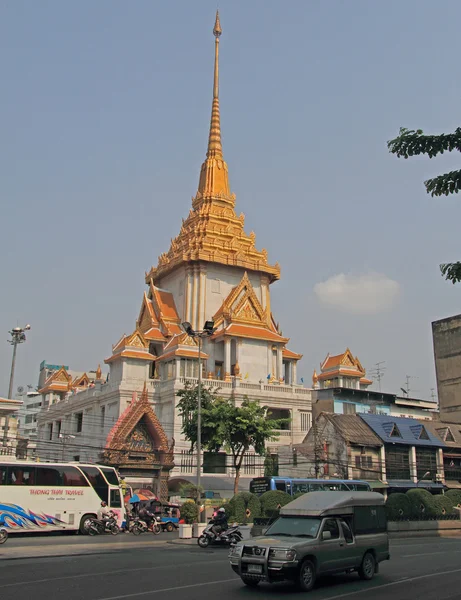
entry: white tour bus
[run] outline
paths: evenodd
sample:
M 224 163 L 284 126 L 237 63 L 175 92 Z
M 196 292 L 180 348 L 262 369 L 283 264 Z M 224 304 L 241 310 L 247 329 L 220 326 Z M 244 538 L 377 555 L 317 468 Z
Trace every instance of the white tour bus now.
M 125 512 L 118 475 L 114 468 L 96 464 L 66 463 L 49 463 L 14 460 L 0 457 L 0 527 L 5 527 L 9 533 L 43 532 L 61 530 L 75 530 L 85 534 L 84 523 L 90 517 L 95 517 L 103 499 L 115 514 L 119 525 L 125 520 Z

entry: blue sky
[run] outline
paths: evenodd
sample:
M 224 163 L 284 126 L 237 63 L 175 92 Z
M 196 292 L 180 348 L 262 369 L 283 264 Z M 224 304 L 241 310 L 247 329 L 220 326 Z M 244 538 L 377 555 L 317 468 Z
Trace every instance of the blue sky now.
M 327 353 L 341 353 L 348 345 L 366 367 L 386 360 L 383 389 L 396 392 L 409 374 L 414 395 L 428 398 L 435 383 L 430 321 L 460 312 L 461 286 L 452 286 L 439 276 L 438 263 L 461 258 L 459 239 L 461 197 L 433 199 L 426 195 L 423 180 L 459 166 L 459 155 L 399 160 L 387 153 L 386 141 L 396 135 L 400 125 L 432 132 L 451 131 L 458 126 L 461 89 L 458 42 L 461 7 L 458 1 L 390 0 L 383 2 L 221 0 L 221 109 L 224 151 L 239 211 L 246 213 L 246 231 L 255 230 L 258 248 L 268 248 L 270 261 L 282 264 L 282 280 L 272 286 L 273 309 L 291 349 L 305 354 L 298 372 L 307 382 Z M 111 345 L 134 328 L 144 288 L 143 276 L 179 231 L 181 217 L 187 216 L 205 152 L 211 103 L 215 1 L 83 0 L 79 2 L 4 0 L 0 22 L 0 66 L 2 74 L 0 171 L 2 252 L 0 266 L 3 285 L 0 316 L 0 394 L 7 394 L 11 348 L 6 342 L 9 328 L 31 322 L 28 342 L 19 348 L 15 386 L 37 383 L 39 363 L 44 359 L 80 370 L 95 369 L 110 353 Z

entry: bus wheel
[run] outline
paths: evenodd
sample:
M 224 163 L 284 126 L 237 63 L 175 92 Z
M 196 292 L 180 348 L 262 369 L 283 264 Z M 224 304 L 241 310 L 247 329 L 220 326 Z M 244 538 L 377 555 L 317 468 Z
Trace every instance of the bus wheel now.
M 95 518 L 94 515 L 89 514 L 85 514 L 81 519 L 79 529 L 80 534 L 84 535 L 88 535 L 89 523 L 90 519 Z

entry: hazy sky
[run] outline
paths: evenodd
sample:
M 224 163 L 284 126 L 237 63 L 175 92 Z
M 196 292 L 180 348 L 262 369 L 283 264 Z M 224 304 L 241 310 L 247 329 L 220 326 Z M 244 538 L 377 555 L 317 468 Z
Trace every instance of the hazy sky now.
M 438 263 L 461 258 L 459 229 L 461 197 L 433 199 L 424 192 L 423 180 L 459 166 L 459 155 L 399 160 L 388 153 L 386 143 L 403 126 L 434 132 L 451 131 L 460 124 L 459 0 L 315 1 L 221 0 L 220 92 L 224 150 L 238 211 L 246 214 L 246 231 L 255 230 L 258 249 L 267 248 L 270 262 L 280 261 L 283 278 L 272 286 L 273 309 L 292 350 L 305 354 L 297 372 L 307 382 L 327 353 L 341 353 L 348 345 L 366 368 L 386 360 L 383 390 L 398 391 L 409 374 L 414 395 L 429 398 L 435 379 L 430 321 L 461 312 L 461 287 L 445 282 L 439 274 Z M 3 0 L 0 15 L 1 120 L 0 173 L 1 229 L 0 394 L 7 395 L 11 348 L 6 342 L 11 326 L 32 324 L 27 343 L 19 348 L 15 385 L 37 384 L 39 363 L 44 359 L 80 370 L 96 369 L 122 334 L 133 330 L 144 290 L 144 274 L 179 231 L 182 217 L 187 216 L 206 148 L 212 89 L 214 0 L 146 0 L 50 1 Z

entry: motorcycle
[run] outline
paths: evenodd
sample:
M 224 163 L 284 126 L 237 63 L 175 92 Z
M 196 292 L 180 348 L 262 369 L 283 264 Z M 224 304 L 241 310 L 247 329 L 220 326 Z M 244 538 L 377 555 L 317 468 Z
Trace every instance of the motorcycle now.
M 198 545 L 202 548 L 207 548 L 210 544 L 223 545 L 231 545 L 240 542 L 243 538 L 242 534 L 239 529 L 238 524 L 230 527 L 216 536 L 212 530 L 214 522 L 210 521 L 207 526 L 197 540 Z
M 8 533 L 6 529 L 2 528 L 0 528 L 0 545 L 3 544 L 7 541 L 8 537 Z
M 112 513 L 109 519 L 100 520 L 93 518 L 90 519 L 87 524 L 87 528 L 88 534 L 94 536 L 94 535 L 103 534 L 107 532 L 111 533 L 113 535 L 117 535 L 120 531 L 120 530 L 117 524 L 115 516 Z
M 138 517 L 135 517 L 130 525 L 129 530 L 134 535 L 139 535 L 142 533 L 150 531 L 155 535 L 161 534 L 161 526 L 156 518 L 152 522 L 148 527 L 146 522 Z

